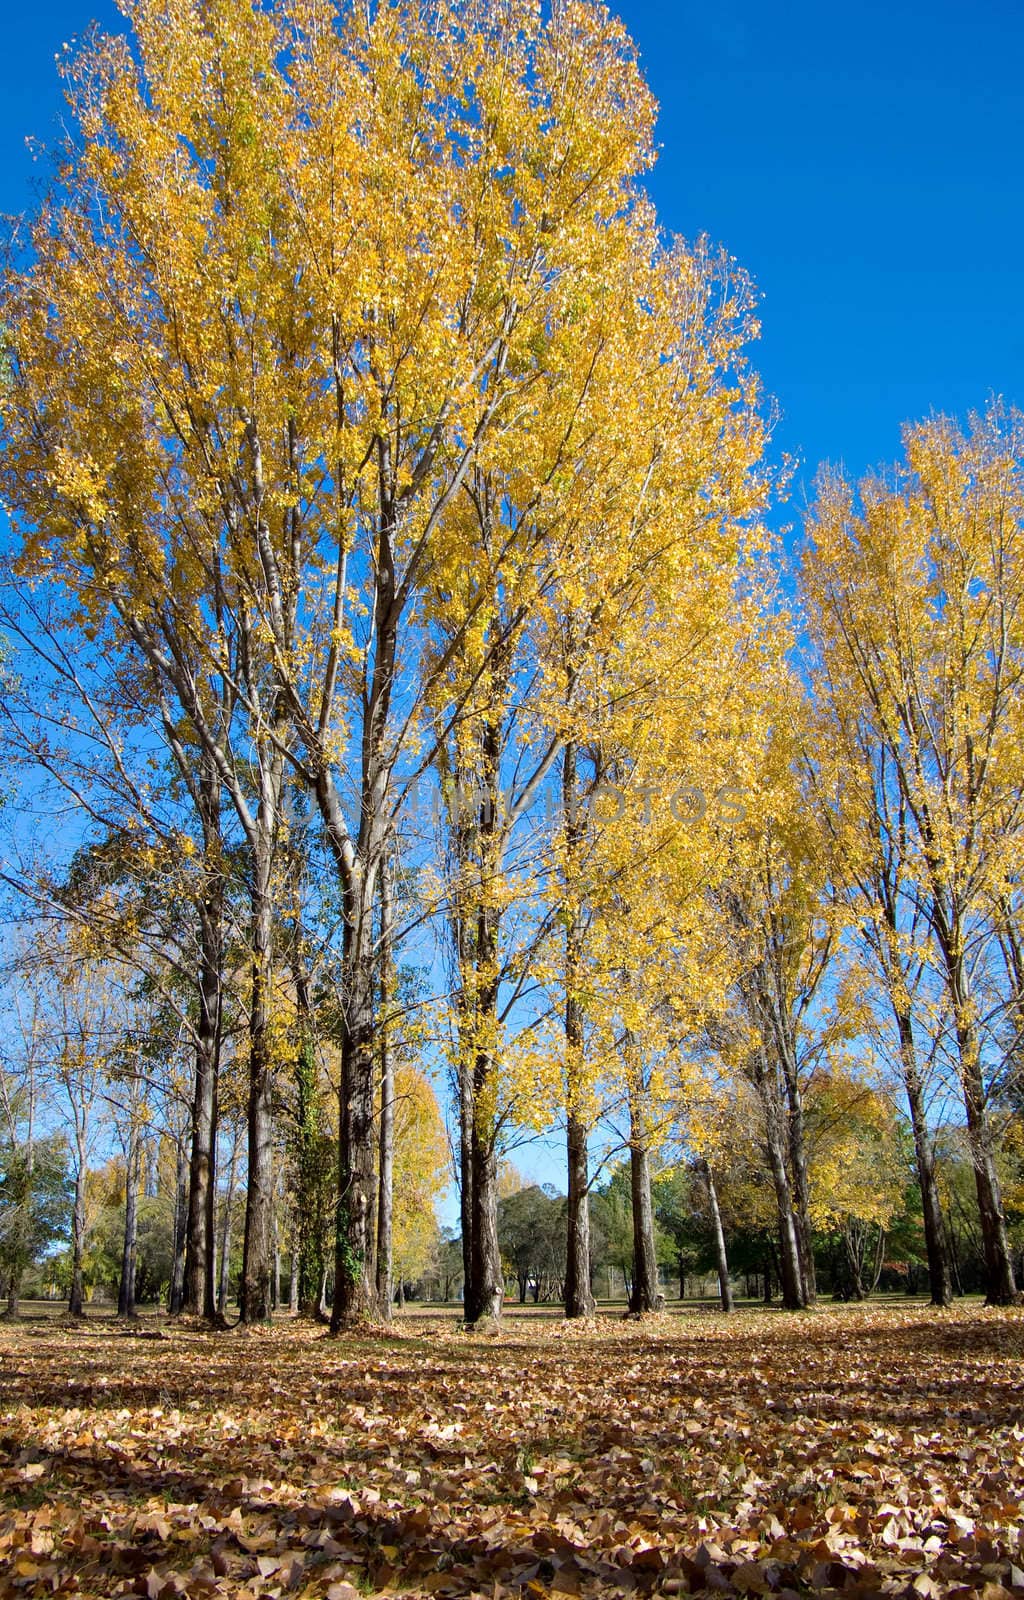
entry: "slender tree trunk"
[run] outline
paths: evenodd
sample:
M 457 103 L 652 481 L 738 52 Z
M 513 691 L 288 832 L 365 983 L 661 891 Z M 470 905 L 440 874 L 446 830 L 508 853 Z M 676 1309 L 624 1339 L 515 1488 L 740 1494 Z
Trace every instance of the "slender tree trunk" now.
M 857 1239 L 848 1225 L 842 1232 L 842 1238 L 850 1279 L 852 1298 L 859 1302 L 866 1298 L 863 1277 L 863 1241 L 859 1247 Z
M 84 1289 L 83 1266 L 86 1230 L 86 1199 L 87 1153 L 84 1138 L 80 1132 L 77 1139 L 77 1163 L 75 1175 L 75 1191 L 72 1221 L 72 1251 L 71 1276 L 68 1311 L 71 1318 L 84 1316 Z
M 375 1136 L 374 1094 L 376 1066 L 375 1032 L 376 1010 L 376 966 L 373 947 L 373 887 L 360 878 L 358 894 L 350 895 L 345 932 L 344 975 L 345 1022 L 342 1051 L 338 1193 L 336 1225 L 334 1300 L 331 1319 L 333 1332 L 352 1322 L 372 1320 L 376 1307 L 374 1260 Z
M 716 1262 L 722 1313 L 732 1313 L 734 1304 L 725 1239 L 714 1176 L 709 1162 L 705 1159 L 702 1163 L 702 1171 L 708 1193 L 715 1247 Z
M 909 1107 L 915 1150 L 917 1177 L 922 1200 L 923 1225 L 928 1265 L 931 1304 L 947 1308 L 952 1302 L 952 1288 L 943 1233 L 943 1222 L 935 1166 L 933 1142 L 927 1124 L 923 1088 L 918 1070 L 911 1018 L 901 1009 L 897 1016 L 900 1044 L 902 1074 Z
M 204 839 L 205 886 L 199 909 L 200 965 L 198 988 L 199 1011 L 197 1032 L 183 1296 L 182 1311 L 212 1321 L 216 1310 L 214 1267 L 216 1223 L 216 1171 L 217 1105 L 222 1012 L 224 871 L 222 859 L 220 814 L 221 786 L 212 761 L 204 759 L 197 792 Z
M 478 1298 L 474 1279 L 475 1216 L 473 1200 L 474 1188 L 472 1161 L 472 1147 L 473 1103 L 471 1066 L 460 1050 L 460 1062 L 458 1074 L 459 1092 L 459 1152 L 461 1248 L 463 1266 L 463 1295 L 464 1319 L 468 1322 L 473 1322 Z
M 138 1086 L 133 1084 L 125 1158 L 126 1196 L 124 1232 L 118 1302 L 118 1317 L 134 1317 L 136 1313 L 135 1298 L 135 1286 L 137 1257 L 140 1133 L 138 1122 Z
M 875 1257 L 870 1286 L 868 1292 L 873 1295 L 877 1290 L 885 1257 L 885 1249 L 887 1241 L 887 1234 L 884 1228 L 879 1226 Z
M 585 1318 L 594 1316 L 596 1308 L 590 1277 L 590 1256 L 588 1136 L 586 1127 L 570 1112 L 567 1123 L 568 1190 L 567 1211 L 567 1246 L 565 1292 L 565 1310 L 567 1318 Z
M 272 1306 L 274 1311 L 279 1310 L 281 1303 L 281 1261 L 278 1194 L 275 1194 L 275 1201 L 272 1226 L 273 1246 Z
M 664 1297 L 660 1288 L 657 1260 L 647 1134 L 641 1101 L 642 1091 L 634 1085 L 629 1093 L 631 1206 L 633 1235 L 633 1266 L 629 1305 L 630 1312 L 636 1314 L 660 1311 L 664 1305 Z
M 782 1127 L 783 1113 L 768 1064 L 762 1057 L 758 1066 L 755 1080 L 764 1113 L 766 1152 L 776 1197 L 779 1241 L 779 1272 L 783 1302 L 786 1309 L 801 1309 L 806 1305 L 801 1262 L 791 1187 L 786 1164 L 786 1146 Z
M 349 1322 L 373 1320 L 377 1307 L 375 1260 L 375 1163 L 377 1152 L 375 1111 L 377 977 L 373 938 L 376 880 L 385 857 L 390 819 L 390 760 L 388 733 L 391 698 L 395 682 L 401 598 L 397 595 L 394 542 L 401 512 L 394 493 L 390 440 L 379 438 L 377 445 L 378 516 L 373 570 L 374 582 L 372 667 L 364 689 L 364 711 L 359 749 L 360 826 L 354 842 L 343 827 L 326 765 L 318 775 L 317 798 L 330 835 L 344 895 L 345 927 L 342 966 L 344 1013 L 339 1130 L 338 1190 L 335 1223 L 335 1276 L 331 1326 L 335 1332 Z
M 960 1049 L 966 1116 L 975 1180 L 985 1266 L 986 1288 L 986 1305 L 1012 1305 L 1017 1293 L 999 1180 L 986 1109 L 984 1085 L 975 1040 Z
M 271 1008 L 273 912 L 271 873 L 273 853 L 269 835 L 270 821 L 265 816 L 259 848 L 252 862 L 251 991 L 248 1106 L 247 1111 L 248 1153 L 240 1315 L 243 1325 L 269 1321 L 271 1313 L 274 1197 Z M 260 811 L 268 809 L 266 796 Z
M 219 952 L 215 966 L 209 963 L 213 943 L 204 935 L 204 965 L 200 986 L 200 1014 L 197 1046 L 187 1225 L 183 1311 L 212 1320 L 214 1312 L 214 1247 L 216 1192 L 215 1164 L 220 992 Z
M 493 902 L 493 885 L 498 869 L 498 806 L 497 777 L 500 752 L 501 728 L 487 721 L 482 729 L 478 827 L 478 868 L 475 934 L 472 945 L 473 1043 L 470 1138 L 472 1254 L 472 1299 L 465 1318 L 469 1324 L 499 1320 L 505 1291 L 498 1233 L 498 1121 L 494 1102 L 497 1066 L 488 1043 L 498 1035 L 500 909 Z
M 654 1312 L 663 1309 L 664 1297 L 660 1288 L 657 1265 L 649 1159 L 648 1151 L 644 1145 L 633 1145 L 630 1154 L 634 1257 L 629 1309 L 634 1313 Z
M 220 1243 L 220 1266 L 217 1305 L 218 1314 L 222 1317 L 225 1315 L 229 1291 L 232 1224 L 232 1212 L 236 1179 L 239 1140 L 237 1131 L 233 1131 L 229 1166 L 227 1190 L 223 1200 Z
M 319 1318 L 325 1265 L 325 1219 L 323 1213 L 323 1162 L 324 1132 L 315 1037 L 315 1018 L 309 978 L 300 944 L 300 931 L 297 925 L 291 944 L 291 968 L 296 997 L 298 1044 L 295 1072 L 296 1099 L 295 1134 L 296 1191 L 292 1270 L 294 1308 L 304 1316 Z
M 987 1098 L 979 1043 L 973 1017 L 973 1003 L 962 952 L 962 928 L 957 926 L 957 912 L 948 913 L 936 897 L 933 907 L 933 919 L 945 965 L 956 1030 L 961 1083 L 975 1180 L 985 1268 L 986 1305 L 1010 1305 L 1016 1300 L 1016 1286 L 987 1109 Z
M 389 868 L 386 861 L 381 872 L 380 989 L 381 995 L 380 1055 L 381 1061 L 381 1106 L 379 1140 L 379 1168 L 376 1273 L 376 1289 L 379 1313 L 384 1320 L 390 1320 L 392 1313 L 392 1248 L 395 1090 L 393 1056 L 390 1036 L 391 1030 L 388 1010 L 391 1003 L 391 945 L 393 933 L 392 893 Z
M 812 1305 L 816 1299 L 816 1277 L 813 1252 L 813 1237 L 810 1219 L 810 1201 L 805 1126 L 802 1096 L 794 1055 L 787 1049 L 783 1054 L 782 1063 L 787 1105 L 787 1130 L 791 1172 L 792 1203 L 803 1288 L 803 1305 Z
M 20 1317 L 20 1290 L 24 1272 L 25 1250 L 30 1221 L 29 1209 L 33 1203 L 34 1174 L 35 1170 L 35 1065 L 29 1067 L 28 1112 L 27 1134 L 25 1150 L 24 1191 L 16 1222 L 19 1236 L 14 1259 L 6 1286 L 7 1302 L 7 1316 L 12 1319 Z
M 475 1099 L 472 1153 L 475 1222 L 473 1240 L 474 1249 L 472 1266 L 475 1295 L 471 1314 L 466 1319 L 473 1324 L 489 1321 L 495 1322 L 500 1318 L 504 1288 L 497 1224 L 497 1157 L 491 1120 L 481 1108 L 483 1096 L 478 1089 Z
M 175 1146 L 175 1197 L 172 1266 L 168 1300 L 169 1315 L 177 1315 L 182 1311 L 184 1300 L 185 1268 L 188 1214 L 188 1162 L 184 1139 L 183 1134 L 177 1138 Z
M 323 1138 L 317 1076 L 317 1064 L 304 975 L 298 985 L 300 1040 L 296 1066 L 297 1178 L 296 1209 L 297 1213 L 295 1250 L 298 1308 L 304 1316 L 318 1316 L 325 1263 L 320 1201 L 320 1151 Z
M 567 907 L 565 966 L 565 1053 L 567 1136 L 567 1239 L 565 1293 L 565 1312 L 568 1319 L 592 1317 L 596 1307 L 591 1285 L 588 1150 L 588 1129 L 579 1111 L 583 1091 L 584 1041 L 583 1014 L 579 996 L 583 930 L 581 909 L 577 901 Z M 581 844 L 582 830 L 577 783 L 577 755 L 575 741 L 567 741 L 563 755 L 562 792 L 566 858 L 566 893 L 576 895 L 575 870 Z

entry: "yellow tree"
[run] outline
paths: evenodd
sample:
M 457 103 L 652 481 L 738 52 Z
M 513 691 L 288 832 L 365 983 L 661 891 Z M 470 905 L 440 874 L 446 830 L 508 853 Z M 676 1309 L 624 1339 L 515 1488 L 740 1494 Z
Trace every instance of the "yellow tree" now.
M 854 1299 L 863 1299 L 876 1286 L 883 1257 L 887 1229 L 903 1202 L 905 1170 L 896 1122 L 891 1105 L 865 1077 L 837 1058 L 830 1065 L 832 1070 L 817 1074 L 808 1095 L 810 1214 L 815 1230 L 836 1233 L 841 1241 L 849 1291 Z M 871 1233 L 874 1237 L 874 1261 L 868 1267 Z
M 32 235 L 31 264 L 6 278 L 2 310 L 12 360 L 4 404 L 4 492 L 25 534 L 24 569 L 68 584 L 89 627 L 109 621 L 145 661 L 214 770 L 249 842 L 253 956 L 244 1319 L 269 1313 L 272 1205 L 271 888 L 280 830 L 284 769 L 290 762 L 314 796 L 336 865 L 345 911 L 343 1068 L 334 1323 L 371 1313 L 374 1301 L 374 910 L 381 863 L 411 769 L 421 660 L 420 602 L 453 533 L 445 516 L 489 437 L 533 427 L 535 399 L 553 379 L 546 360 L 553 331 L 572 323 L 574 269 L 596 262 L 650 156 L 652 107 L 624 31 L 600 8 L 575 1 L 544 26 L 530 0 L 504 6 L 431 0 L 371 8 L 306 0 L 265 8 L 248 0 L 125 0 L 135 40 L 101 39 L 74 67 L 70 88 L 79 131 Z
M 630 938 L 654 927 L 656 949 L 670 927 L 677 944 L 684 936 L 664 902 L 667 879 L 675 908 L 699 903 L 707 879 L 703 867 L 709 793 L 713 818 L 728 774 L 718 762 L 723 724 L 734 714 L 739 660 L 758 607 L 745 613 L 742 599 L 744 560 L 761 540 L 757 520 L 766 492 L 758 382 L 746 364 L 744 345 L 757 334 L 751 285 L 735 264 L 700 241 L 691 249 L 680 243 L 658 258 L 641 291 L 646 313 L 638 329 L 627 392 L 614 395 L 609 441 L 625 441 L 632 472 L 617 485 L 602 473 L 595 506 L 583 521 L 551 597 L 552 722 L 563 731 L 558 828 L 553 844 L 549 893 L 564 932 L 562 1113 L 566 1124 L 568 1178 L 566 1309 L 570 1317 L 592 1311 L 587 1224 L 588 1140 L 597 1110 L 595 1063 L 586 1061 L 587 998 L 596 981 L 586 942 L 593 917 L 632 924 L 613 984 L 620 984 Z M 630 1138 L 640 1172 L 635 1209 L 650 1213 L 644 1142 Z M 631 1025 L 621 1035 L 627 1078 L 639 1093 L 639 1060 Z M 644 1224 L 636 1237 L 653 1271 L 652 1230 Z M 613 800 L 606 806 L 590 804 L 603 791 Z M 654 983 L 655 1010 L 664 990 Z M 651 796 L 661 800 L 654 818 Z
M 809 522 L 810 547 L 805 561 L 804 586 L 814 634 L 847 727 L 859 720 L 886 755 L 899 798 L 898 820 L 906 835 L 905 878 L 923 909 L 948 1000 L 977 1193 L 989 1302 L 1008 1303 L 1016 1293 L 989 1112 L 1005 1066 L 998 1043 L 985 1027 L 980 976 L 992 938 L 992 909 L 1003 904 L 1018 872 L 1024 797 L 1021 768 L 1024 709 L 1024 418 L 994 408 L 963 432 L 947 419 L 936 419 L 905 431 L 906 461 L 889 480 L 867 479 L 857 495 L 837 476 L 824 479 Z
M 435 1206 L 450 1177 L 448 1144 L 438 1102 L 428 1079 L 412 1065 L 400 1064 L 395 1071 L 395 1120 L 393 1244 L 394 1271 L 401 1299 L 403 1284 L 420 1276 L 431 1265 L 439 1235 Z

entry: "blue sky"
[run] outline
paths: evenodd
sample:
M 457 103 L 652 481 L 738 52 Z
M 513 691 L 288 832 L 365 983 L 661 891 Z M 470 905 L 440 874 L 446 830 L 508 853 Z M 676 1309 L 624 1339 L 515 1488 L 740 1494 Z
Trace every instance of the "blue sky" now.
M 651 186 L 665 225 L 686 235 L 707 230 L 751 272 L 763 294 L 760 369 L 783 409 L 778 444 L 802 458 L 793 510 L 822 459 L 843 460 L 852 474 L 896 455 L 900 422 L 940 409 L 963 415 L 995 392 L 1024 405 L 1024 275 L 1024 9 L 1014 0 L 888 0 L 788 1 L 780 6 L 739 0 L 726 7 L 693 0 L 627 0 L 622 10 L 661 106 L 661 155 Z
M 941 408 L 962 415 L 995 393 L 1024 406 L 1024 158 L 1024 9 L 1017 0 L 984 0 L 970 8 L 960 0 L 858 0 L 857 5 L 801 0 L 766 6 L 762 0 L 624 0 L 618 9 L 639 44 L 645 71 L 660 102 L 660 159 L 650 185 L 666 228 L 687 236 L 706 231 L 752 273 L 763 295 L 759 367 L 782 412 L 776 445 L 801 458 L 790 514 L 795 516 L 821 460 L 842 460 L 853 474 L 896 455 L 900 422 Z M 5 21 L 6 51 L 0 107 L 0 210 L 24 209 L 39 173 L 23 143 L 28 133 L 50 141 L 62 105 L 53 54 L 93 19 L 115 26 L 118 17 L 108 0 L 52 0 L 48 5 L 11 9 Z

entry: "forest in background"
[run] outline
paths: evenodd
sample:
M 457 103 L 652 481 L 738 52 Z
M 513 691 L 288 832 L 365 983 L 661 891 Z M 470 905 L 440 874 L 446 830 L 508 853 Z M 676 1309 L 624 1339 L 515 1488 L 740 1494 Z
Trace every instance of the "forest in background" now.
M 768 528 L 787 486 L 749 350 L 758 333 L 754 286 L 718 247 L 664 239 L 642 182 L 653 159 L 654 109 L 626 32 L 598 6 L 431 0 L 391 7 L 134 0 L 131 39 L 97 37 L 65 65 L 71 125 L 38 216 L 13 230 L 1 283 L 0 493 L 10 521 L 1 594 L 4 881 L 12 896 L 3 1067 L 0 1275 L 13 1310 L 27 1274 L 57 1282 L 78 1315 L 92 1286 L 215 1322 L 232 1298 L 245 1325 L 288 1303 L 343 1328 L 388 1317 L 398 1289 L 459 1293 L 468 1324 L 497 1319 L 507 1287 L 561 1298 L 568 1318 L 591 1317 L 601 1270 L 618 1269 L 636 1315 L 660 1309 L 666 1272 L 716 1271 L 725 1307 L 739 1272 L 768 1278 L 787 1308 L 898 1284 L 1015 1302 L 1024 1240 L 1022 796 L 1024 421 L 999 403 L 963 425 L 942 417 L 907 426 L 901 463 L 855 486 L 826 470 L 788 557 Z M 557 1130 L 565 1145 L 565 1196 L 502 1182 L 519 1142 Z M 456 1262 L 433 1208 L 451 1172 L 459 1194 Z

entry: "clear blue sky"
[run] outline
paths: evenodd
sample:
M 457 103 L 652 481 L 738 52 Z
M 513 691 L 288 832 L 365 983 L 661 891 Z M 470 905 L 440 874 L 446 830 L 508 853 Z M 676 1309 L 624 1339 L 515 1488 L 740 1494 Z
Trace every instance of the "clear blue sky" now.
M 777 445 L 801 458 L 792 512 L 822 459 L 843 460 L 852 473 L 895 456 L 900 422 L 939 408 L 963 415 L 994 392 L 1024 406 L 1024 7 L 1016 0 L 857 0 L 792 0 L 770 5 L 758 0 L 625 0 L 618 8 L 639 45 L 645 70 L 660 104 L 660 159 L 650 185 L 666 228 L 689 235 L 705 230 L 753 274 L 763 295 L 759 369 L 783 410 Z M 19 211 L 29 202 L 35 169 L 23 141 L 28 133 L 50 141 L 61 106 L 53 54 L 92 20 L 117 25 L 109 0 L 53 0 L 45 5 L 9 8 L 0 110 L 0 210 Z
M 784 411 L 778 442 L 802 459 L 801 477 L 808 484 L 822 459 L 843 460 L 854 474 L 897 453 L 899 423 L 939 409 L 963 415 L 995 393 L 1024 406 L 1024 9 L 1017 0 L 857 0 L 787 0 L 783 3 L 629 0 L 622 8 L 661 106 L 661 155 L 651 187 L 666 225 L 687 235 L 704 229 L 751 271 L 763 294 L 760 369 Z

